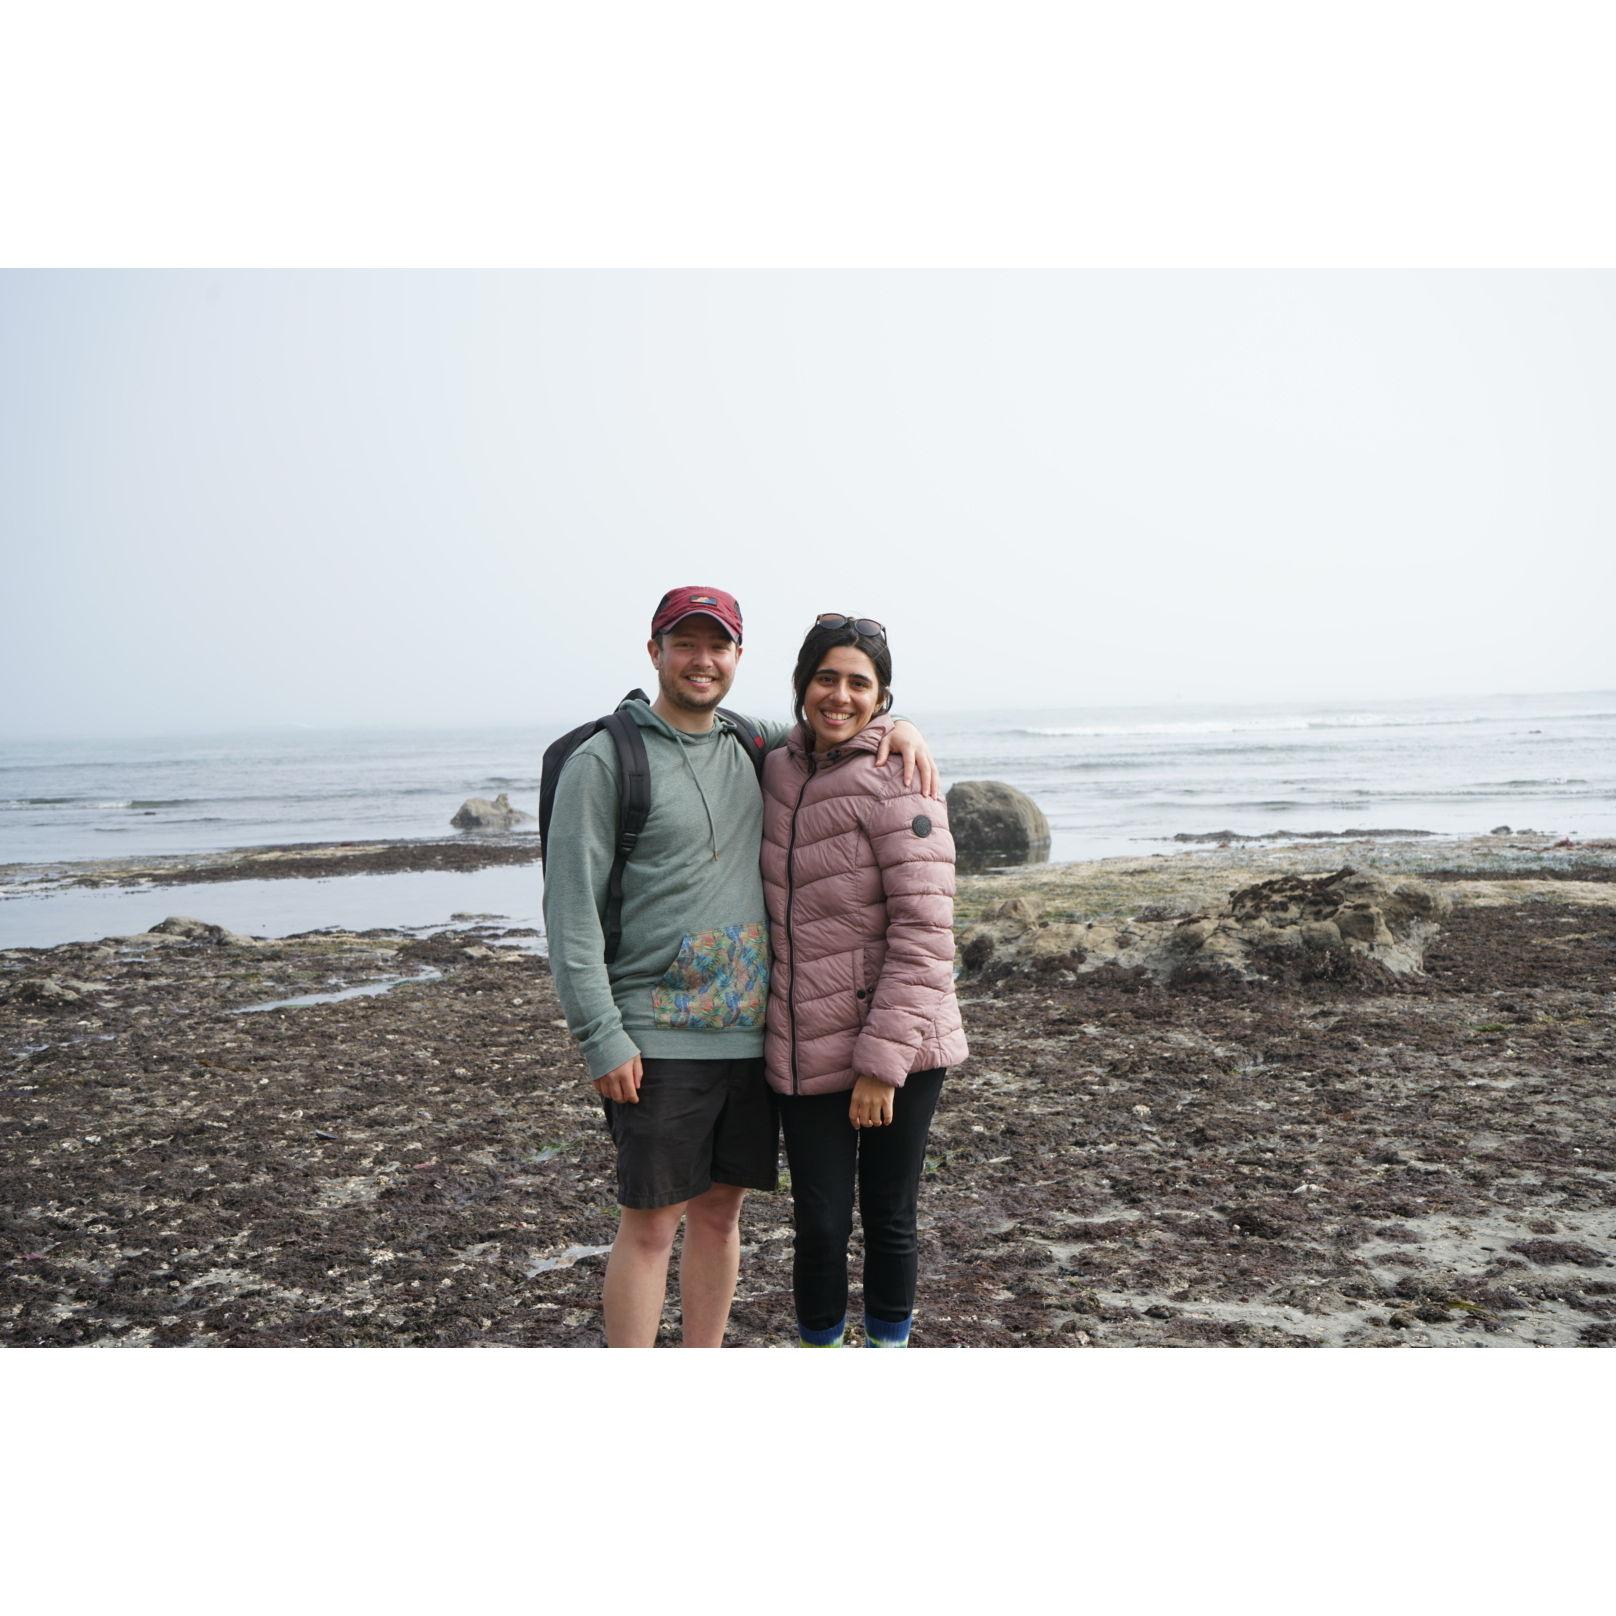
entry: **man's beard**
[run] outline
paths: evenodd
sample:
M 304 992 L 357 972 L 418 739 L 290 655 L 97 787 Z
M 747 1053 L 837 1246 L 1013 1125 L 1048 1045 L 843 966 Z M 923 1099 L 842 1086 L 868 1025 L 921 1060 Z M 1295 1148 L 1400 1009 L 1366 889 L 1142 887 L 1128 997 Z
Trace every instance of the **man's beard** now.
M 676 679 L 658 667 L 658 682 L 661 693 L 672 706 L 691 712 L 708 712 L 717 707 L 727 693 L 730 685 L 716 674 L 706 697 L 698 697 L 680 685 Z

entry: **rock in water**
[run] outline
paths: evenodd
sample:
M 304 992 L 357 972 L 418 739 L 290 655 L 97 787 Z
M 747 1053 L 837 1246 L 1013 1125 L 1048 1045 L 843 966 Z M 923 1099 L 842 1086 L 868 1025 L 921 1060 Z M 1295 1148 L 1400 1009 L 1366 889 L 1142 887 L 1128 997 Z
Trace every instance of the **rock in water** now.
M 480 797 L 474 797 L 467 800 L 452 818 L 451 823 L 456 829 L 482 831 L 500 831 L 513 829 L 518 825 L 532 821 L 534 816 L 515 808 L 510 804 L 507 793 L 501 792 L 493 802 Z
M 150 929 L 150 935 L 229 946 L 237 946 L 250 943 L 251 939 L 233 932 L 222 926 L 186 916 L 170 916 Z
M 1044 813 L 1028 795 L 1007 784 L 995 781 L 967 781 L 956 783 L 947 793 L 949 825 L 958 853 L 979 856 L 1003 856 L 1006 862 L 1031 862 L 1047 856 L 1050 845 L 1050 828 Z

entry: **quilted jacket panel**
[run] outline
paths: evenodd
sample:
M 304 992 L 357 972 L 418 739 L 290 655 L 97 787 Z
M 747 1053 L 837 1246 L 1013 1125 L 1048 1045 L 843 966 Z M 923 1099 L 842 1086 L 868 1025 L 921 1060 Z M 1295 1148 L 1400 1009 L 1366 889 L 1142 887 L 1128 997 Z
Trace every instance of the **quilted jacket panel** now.
M 891 723 L 878 718 L 844 746 L 810 760 L 800 726 L 765 762 L 762 866 L 773 954 L 765 1055 L 768 1080 L 781 1093 L 815 1094 L 851 1089 L 856 1075 L 868 1075 L 900 1087 L 910 1072 L 958 1064 L 969 1054 L 953 985 L 955 853 L 944 800 L 904 788 L 897 759 L 877 770 L 872 756 Z

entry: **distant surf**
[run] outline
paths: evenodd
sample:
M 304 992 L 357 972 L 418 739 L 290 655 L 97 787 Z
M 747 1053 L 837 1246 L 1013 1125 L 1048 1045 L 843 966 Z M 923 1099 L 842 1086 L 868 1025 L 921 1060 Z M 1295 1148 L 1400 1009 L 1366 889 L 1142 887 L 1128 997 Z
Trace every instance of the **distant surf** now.
M 1435 834 L 1480 835 L 1500 824 L 1529 824 L 1557 834 L 1616 835 L 1616 692 L 1484 698 L 1055 707 L 967 713 L 912 708 L 948 781 L 1000 779 L 1032 794 L 1050 819 L 1056 860 L 1177 849 L 1174 837 L 1220 826 L 1239 836 L 1341 834 L 1358 825 L 1393 825 Z M 0 746 L 0 864 L 36 864 L 96 857 L 196 853 L 289 843 L 426 839 L 452 834 L 448 821 L 466 798 L 508 793 L 516 806 L 536 812 L 539 758 L 566 723 L 455 731 L 306 731 L 133 740 L 38 741 Z

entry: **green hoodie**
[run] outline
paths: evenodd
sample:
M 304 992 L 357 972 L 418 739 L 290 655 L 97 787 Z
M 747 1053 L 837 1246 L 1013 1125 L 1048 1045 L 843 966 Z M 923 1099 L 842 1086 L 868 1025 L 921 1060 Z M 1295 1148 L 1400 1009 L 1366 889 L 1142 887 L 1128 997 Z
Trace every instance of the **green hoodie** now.
M 570 1030 L 580 1045 L 593 1080 L 639 1054 L 655 1058 L 728 1059 L 762 1055 L 769 966 L 769 941 L 759 861 L 762 820 L 761 794 L 752 762 L 721 718 L 707 735 L 689 735 L 662 721 L 645 702 L 629 700 L 622 707 L 641 727 L 651 773 L 651 813 L 624 873 L 621 945 L 609 969 L 604 961 L 604 919 L 620 799 L 619 768 L 611 735 L 597 732 L 570 757 L 558 784 L 546 857 L 544 907 L 552 972 Z M 763 723 L 770 748 L 783 743 L 788 726 Z

